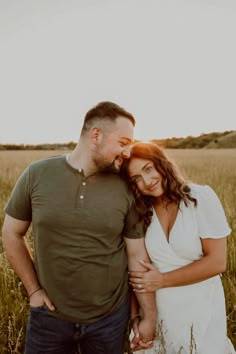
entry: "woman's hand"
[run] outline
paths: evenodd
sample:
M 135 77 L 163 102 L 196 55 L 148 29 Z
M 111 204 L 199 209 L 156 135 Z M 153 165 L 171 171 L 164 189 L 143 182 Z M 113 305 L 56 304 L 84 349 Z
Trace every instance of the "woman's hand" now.
M 151 323 L 153 322 L 148 320 L 137 318 L 135 318 L 133 322 L 132 328 L 133 332 L 133 337 L 130 342 L 130 347 L 132 351 L 133 352 L 137 351 L 141 349 L 149 349 L 153 347 L 153 341 L 155 334 L 156 323 Z
M 160 272 L 158 270 L 155 266 L 147 262 L 143 261 L 140 260 L 140 262 L 146 269 L 147 270 L 143 272 L 137 271 L 130 271 L 129 274 L 129 282 L 131 285 L 134 291 L 140 293 L 152 292 L 157 290 L 163 287 L 164 283 L 163 282 L 163 274 Z

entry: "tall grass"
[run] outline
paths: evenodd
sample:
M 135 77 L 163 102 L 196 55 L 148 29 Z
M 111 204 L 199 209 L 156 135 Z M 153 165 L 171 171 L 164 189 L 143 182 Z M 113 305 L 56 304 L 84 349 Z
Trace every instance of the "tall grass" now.
M 209 184 L 215 191 L 219 197 L 224 207 L 229 224 L 232 230 L 231 236 L 228 239 L 228 257 L 227 270 L 223 275 L 222 279 L 225 292 L 227 313 L 228 335 L 236 348 L 236 202 L 236 149 L 228 149 L 226 150 L 167 150 L 167 154 L 177 162 L 186 175 L 193 181 L 202 184 Z M 28 313 L 28 299 L 26 295 L 24 287 L 7 262 L 2 248 L 2 244 L 0 239 L 0 349 L 0 354 L 23 353 L 25 329 Z M 3 209 L 17 178 L 26 166 L 32 161 L 61 153 L 53 151 L 0 151 L 0 226 L 1 228 L 4 216 Z

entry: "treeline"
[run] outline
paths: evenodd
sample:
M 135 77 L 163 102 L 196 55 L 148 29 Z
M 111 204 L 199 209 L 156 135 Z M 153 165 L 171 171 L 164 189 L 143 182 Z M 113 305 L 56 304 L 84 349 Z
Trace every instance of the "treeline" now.
M 183 138 L 177 138 L 175 137 L 167 139 L 152 139 L 152 141 L 165 148 L 174 149 L 200 149 L 205 148 L 209 149 L 212 148 L 216 149 L 221 148 L 236 148 L 236 131 L 230 131 L 218 132 L 214 132 L 206 134 L 202 134 L 196 137 L 190 136 Z
M 50 143 L 42 144 L 35 144 L 37 145 L 29 144 L 0 144 L 0 150 L 73 150 L 76 145 L 76 143 L 71 141 L 72 142 L 64 143 L 54 143 L 48 144 Z
M 179 138 L 175 137 L 164 139 L 152 139 L 152 141 L 156 143 L 165 148 L 172 149 L 197 149 L 208 148 L 206 149 L 215 148 L 236 148 L 236 133 L 235 129 L 230 131 L 218 132 L 214 132 L 206 134 L 202 134 L 196 137 L 190 136 L 183 138 Z M 0 144 L 0 150 L 73 150 L 77 143 L 72 141 L 66 143 L 51 143 L 32 145 L 34 144 Z

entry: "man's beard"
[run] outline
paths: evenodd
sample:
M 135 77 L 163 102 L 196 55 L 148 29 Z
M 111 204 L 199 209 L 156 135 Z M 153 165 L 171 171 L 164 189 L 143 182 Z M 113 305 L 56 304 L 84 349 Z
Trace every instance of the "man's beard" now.
M 120 170 L 120 168 L 118 168 L 115 164 L 115 159 L 110 165 L 104 166 L 102 169 L 98 170 L 102 173 L 112 173 L 119 174 Z
M 102 158 L 98 157 L 97 157 L 93 159 L 93 160 L 97 168 L 97 171 L 103 173 L 112 173 L 119 174 L 121 165 L 117 166 L 116 163 L 116 162 L 119 158 L 120 157 L 116 157 L 113 161 L 112 163 L 109 163 Z

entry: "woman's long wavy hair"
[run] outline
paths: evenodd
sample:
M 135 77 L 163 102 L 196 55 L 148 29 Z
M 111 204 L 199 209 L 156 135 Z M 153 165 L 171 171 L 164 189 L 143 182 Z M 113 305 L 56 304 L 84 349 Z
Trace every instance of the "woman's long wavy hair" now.
M 131 180 L 128 173 L 129 164 L 132 158 L 144 159 L 152 161 L 156 169 L 161 175 L 163 179 L 163 186 L 164 194 L 163 196 L 167 203 L 175 202 L 179 205 L 182 200 L 187 207 L 191 201 L 196 206 L 198 201 L 190 195 L 191 190 L 188 184 L 189 180 L 185 179 L 174 162 L 169 159 L 164 152 L 156 143 L 150 142 L 146 143 L 142 142 L 137 142 L 132 145 L 130 154 L 130 158 L 125 160 L 121 169 L 121 174 L 129 184 L 134 193 L 136 206 L 140 219 L 144 218 L 145 230 L 150 225 L 153 213 L 152 208 L 154 200 L 154 197 L 142 195 L 138 189 L 136 183 Z

